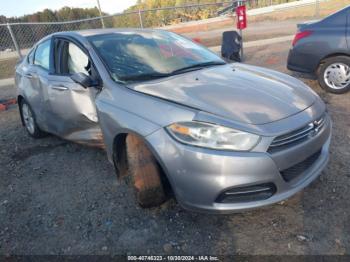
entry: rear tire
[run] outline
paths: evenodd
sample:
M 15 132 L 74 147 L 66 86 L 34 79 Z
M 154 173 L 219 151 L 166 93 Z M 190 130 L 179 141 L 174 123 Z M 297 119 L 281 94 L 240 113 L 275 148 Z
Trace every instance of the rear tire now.
M 38 127 L 36 120 L 35 115 L 32 110 L 28 103 L 24 100 L 22 100 L 19 105 L 20 107 L 20 113 L 22 121 L 23 124 L 28 134 L 34 138 L 41 138 L 46 136 L 47 134 Z
M 140 138 L 135 135 L 129 134 L 126 139 L 127 159 L 129 170 L 129 174 L 130 174 L 135 193 L 136 199 L 141 207 L 151 207 L 158 206 L 166 200 L 166 196 L 164 190 L 161 177 L 161 171 L 151 151 L 147 147 L 145 143 Z
M 348 92 L 350 89 L 350 57 L 344 56 L 338 56 L 332 57 L 327 59 L 320 65 L 318 73 L 318 80 L 321 87 L 328 92 L 336 94 L 342 94 Z

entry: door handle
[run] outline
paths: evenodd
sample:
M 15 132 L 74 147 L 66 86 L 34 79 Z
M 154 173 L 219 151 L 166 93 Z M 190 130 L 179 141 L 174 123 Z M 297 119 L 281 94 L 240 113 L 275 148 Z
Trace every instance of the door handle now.
M 53 89 L 60 91 L 63 91 L 68 90 L 68 87 L 61 85 L 57 85 L 59 86 L 52 86 L 52 90 Z
M 25 77 L 31 79 L 35 77 L 32 75 L 32 74 L 28 73 L 24 75 Z

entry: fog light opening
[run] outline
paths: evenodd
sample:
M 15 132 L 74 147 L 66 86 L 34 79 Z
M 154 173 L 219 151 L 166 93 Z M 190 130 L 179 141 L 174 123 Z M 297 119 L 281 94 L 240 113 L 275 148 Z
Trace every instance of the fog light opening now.
M 225 191 L 220 194 L 217 198 L 215 202 L 220 203 L 237 203 L 257 201 L 264 200 L 270 198 L 276 191 L 276 186 L 272 183 L 267 183 L 265 184 L 255 185 L 243 187 L 232 188 Z

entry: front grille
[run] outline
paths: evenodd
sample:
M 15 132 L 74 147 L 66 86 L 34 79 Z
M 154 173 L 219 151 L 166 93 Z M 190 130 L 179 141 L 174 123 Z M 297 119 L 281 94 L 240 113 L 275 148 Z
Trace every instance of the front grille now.
M 220 194 L 217 198 L 215 202 L 220 203 L 238 203 L 256 201 L 268 199 L 270 197 L 276 192 L 276 186 L 272 183 L 268 183 L 266 184 L 254 185 L 250 186 L 235 188 L 230 189 Z
M 286 182 L 289 182 L 293 180 L 310 168 L 316 161 L 319 157 L 321 153 L 321 150 L 318 151 L 301 162 L 300 162 L 295 165 L 280 172 L 283 178 Z
M 272 142 L 268 150 L 268 152 L 272 152 L 278 150 L 280 150 L 287 147 L 301 142 L 306 140 L 310 137 L 315 136 L 323 127 L 325 123 L 325 115 L 324 115 L 320 118 L 310 123 L 302 128 L 298 129 L 286 134 L 276 137 Z

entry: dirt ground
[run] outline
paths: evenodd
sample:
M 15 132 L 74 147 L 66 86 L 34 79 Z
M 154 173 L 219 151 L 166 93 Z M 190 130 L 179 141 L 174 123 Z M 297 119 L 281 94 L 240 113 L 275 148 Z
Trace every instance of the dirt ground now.
M 322 176 L 304 190 L 288 200 L 262 209 L 231 215 L 209 215 L 193 213 L 183 210 L 173 199 L 158 208 L 142 209 L 135 204 L 132 191 L 122 182 L 117 181 L 112 165 L 107 160 L 106 155 L 103 151 L 68 142 L 52 136 L 38 140 L 30 139 L 21 126 L 16 106 L 0 114 L 0 254 L 156 254 L 261 254 L 270 255 L 301 254 L 350 254 L 350 163 L 350 93 L 343 95 L 327 94 L 321 90 L 315 81 L 305 80 L 326 102 L 334 124 L 330 161 Z M 285 72 L 285 62 L 290 43 L 282 43 L 277 45 L 246 49 L 247 63 L 265 66 Z
M 13 59 L 9 59 L 1 60 L 0 58 L 0 79 L 4 79 L 12 77 L 14 77 L 14 69 L 18 59 L 16 58 L 11 58 Z

